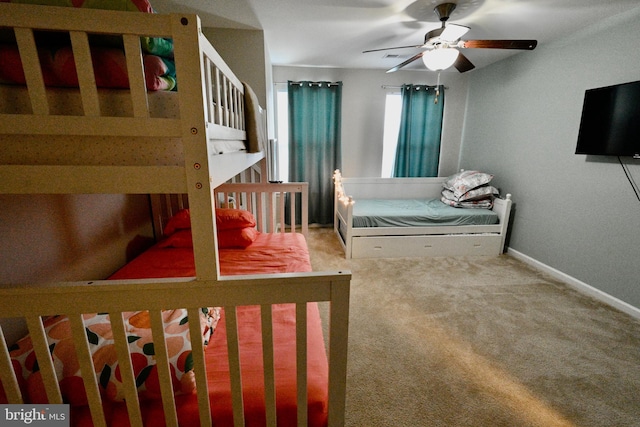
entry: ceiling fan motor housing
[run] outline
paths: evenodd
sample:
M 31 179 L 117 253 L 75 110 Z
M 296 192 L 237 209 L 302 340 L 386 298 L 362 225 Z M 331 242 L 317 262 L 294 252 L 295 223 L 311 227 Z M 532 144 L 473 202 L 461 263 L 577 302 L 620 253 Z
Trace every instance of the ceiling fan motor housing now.
M 424 43 L 425 45 L 432 39 L 440 36 L 443 32 L 445 28 L 444 25 L 443 27 L 437 28 L 433 30 L 432 30 L 425 34 Z
M 455 9 L 457 4 L 453 3 L 443 3 L 439 5 L 437 5 L 434 9 L 434 11 L 438 17 L 441 22 L 445 23 L 449 18 L 451 14 Z

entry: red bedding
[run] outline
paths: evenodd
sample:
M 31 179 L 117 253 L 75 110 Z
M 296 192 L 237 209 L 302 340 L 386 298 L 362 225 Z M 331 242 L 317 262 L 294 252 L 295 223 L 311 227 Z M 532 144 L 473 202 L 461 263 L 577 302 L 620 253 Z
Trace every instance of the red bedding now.
M 38 53 L 45 85 L 55 87 L 78 87 L 78 78 L 72 50 L 70 46 L 56 47 L 39 48 Z M 100 88 L 123 89 L 129 88 L 126 60 L 124 53 L 121 49 L 106 47 L 94 47 L 91 52 L 96 86 Z M 176 90 L 175 66 L 172 59 L 144 53 L 143 58 L 145 80 L 147 89 L 152 91 L 165 90 Z M 13 45 L 0 43 L 0 83 L 6 83 L 24 85 L 26 81 L 21 59 L 17 47 Z
M 311 271 L 308 249 L 303 235 L 299 233 L 259 233 L 251 245 L 244 249 L 236 248 L 229 248 L 220 250 L 220 267 L 222 275 L 236 275 L 266 273 L 305 272 Z M 163 248 L 158 244 L 145 252 L 111 276 L 110 279 L 127 279 L 195 276 L 195 269 L 192 249 L 188 247 L 177 247 Z
M 304 237 L 300 234 L 270 234 L 258 233 L 252 244 L 244 249 L 220 249 L 221 274 L 226 275 L 311 271 L 308 251 Z M 246 426 L 265 426 L 264 393 L 260 310 L 259 306 L 244 306 L 237 309 Z M 276 393 L 278 425 L 296 425 L 295 305 L 291 304 L 273 305 Z M 308 391 L 309 425 L 322 426 L 327 424 L 328 377 L 328 366 L 320 317 L 316 302 L 307 305 L 308 339 Z M 210 401 L 214 425 L 221 426 L 233 425 L 227 353 L 225 319 L 223 310 L 205 352 Z M 156 245 L 116 272 L 110 279 L 177 277 L 195 276 L 192 248 L 165 248 Z M 196 394 L 190 393 L 176 395 L 180 426 L 198 426 L 199 422 Z M 127 412 L 125 402 L 114 402 L 104 399 L 105 412 L 109 426 L 128 426 Z M 158 426 L 164 417 L 161 403 L 156 400 L 142 400 L 141 405 L 145 425 Z M 72 408 L 72 426 L 92 425 L 90 412 L 86 405 Z

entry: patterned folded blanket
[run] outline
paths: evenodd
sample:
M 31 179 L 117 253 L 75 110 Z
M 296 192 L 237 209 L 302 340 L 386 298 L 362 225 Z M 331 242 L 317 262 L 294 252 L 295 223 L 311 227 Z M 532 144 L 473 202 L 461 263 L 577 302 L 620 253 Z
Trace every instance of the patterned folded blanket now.
M 80 369 L 71 333 L 71 326 L 67 316 L 52 316 L 45 319 L 43 323 L 64 401 L 75 406 L 87 405 L 87 399 Z M 103 397 L 110 401 L 121 401 L 125 398 L 109 315 L 105 313 L 83 315 L 87 337 L 89 343 L 96 375 L 99 379 L 100 389 Z M 141 399 L 160 399 L 159 382 L 149 313 L 144 311 L 122 313 L 137 387 Z M 189 394 L 195 390 L 195 379 L 193 370 L 192 351 L 186 308 L 162 311 L 173 388 L 176 393 Z M 26 336 L 10 348 L 10 352 L 20 385 L 30 403 L 47 403 L 48 401 L 30 335 Z M 203 308 L 199 316 L 203 342 L 206 347 L 220 317 L 220 308 Z

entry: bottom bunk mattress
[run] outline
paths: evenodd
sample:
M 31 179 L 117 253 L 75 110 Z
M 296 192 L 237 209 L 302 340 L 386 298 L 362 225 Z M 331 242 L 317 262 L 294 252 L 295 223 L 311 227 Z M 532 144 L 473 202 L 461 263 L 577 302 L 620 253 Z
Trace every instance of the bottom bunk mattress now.
M 478 225 L 497 224 L 499 219 L 496 213 L 488 209 L 470 209 L 456 208 L 445 204 L 438 199 L 357 199 L 353 206 L 353 227 L 410 227 L 462 225 Z
M 252 244 L 244 249 L 220 249 L 220 267 L 222 275 L 255 274 L 312 271 L 304 235 L 291 233 L 258 233 Z M 266 424 L 263 368 L 261 317 L 259 306 L 241 306 L 236 309 L 246 426 L 261 426 Z M 296 383 L 296 304 L 272 305 L 277 413 L 278 425 L 293 426 L 297 424 Z M 213 424 L 219 426 L 233 425 L 233 416 L 224 309 L 215 309 L 219 315 L 210 326 L 213 331 L 205 348 L 207 379 Z M 320 317 L 317 303 L 308 303 L 307 308 L 307 365 L 308 377 L 307 381 L 309 425 L 322 426 L 327 424 L 328 396 L 328 366 Z M 114 274 L 110 279 L 165 278 L 195 276 L 193 252 L 190 247 L 168 247 L 161 242 L 143 253 Z M 175 395 L 180 426 L 199 426 L 197 395 L 193 392 Z M 141 409 L 144 422 L 147 426 L 164 425 L 164 413 L 159 399 L 141 399 Z M 103 399 L 108 424 L 112 426 L 129 425 L 125 402 Z M 88 406 L 72 405 L 71 420 L 73 426 L 88 426 L 93 424 Z M 28 396 L 33 403 L 46 403 L 46 398 L 41 381 L 27 381 Z M 145 384 L 146 390 L 153 389 L 154 384 Z

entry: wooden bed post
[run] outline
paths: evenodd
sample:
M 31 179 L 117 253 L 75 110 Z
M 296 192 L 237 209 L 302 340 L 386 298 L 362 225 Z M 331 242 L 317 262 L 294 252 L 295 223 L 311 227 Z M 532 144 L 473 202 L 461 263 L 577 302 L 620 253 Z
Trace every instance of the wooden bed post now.
M 217 259 L 217 242 L 213 211 L 215 207 L 210 177 L 214 172 L 209 169 L 209 159 L 211 155 L 207 141 L 207 127 L 203 110 L 206 98 L 203 85 L 206 75 L 200 48 L 201 44 L 200 37 L 205 37 L 201 34 L 199 17 L 192 15 L 186 16 L 172 15 L 172 24 L 174 37 L 176 72 L 180 77 L 180 94 L 179 100 L 185 168 L 193 234 L 193 244 L 196 269 L 196 275 L 199 279 L 216 280 L 219 275 L 219 267 Z M 195 74 L 193 70 L 201 70 Z
M 329 378 L 329 405 L 328 426 L 333 427 L 344 426 L 346 406 L 346 384 L 348 341 L 349 313 L 350 287 L 350 279 L 342 281 L 333 281 L 331 287 L 330 325 L 329 342 L 329 361 L 330 365 Z

